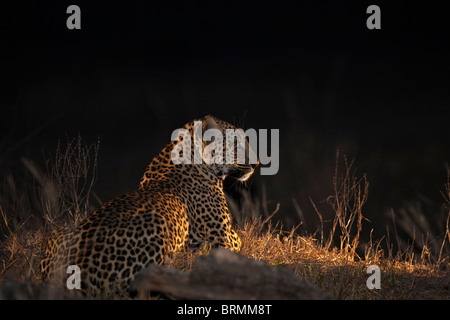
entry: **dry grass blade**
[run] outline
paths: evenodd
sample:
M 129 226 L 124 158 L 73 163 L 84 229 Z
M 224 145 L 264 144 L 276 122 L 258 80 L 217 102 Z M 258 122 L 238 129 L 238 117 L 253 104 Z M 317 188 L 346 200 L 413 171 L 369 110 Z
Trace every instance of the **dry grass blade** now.
M 271 220 L 278 211 L 279 211 L 280 207 L 280 203 L 277 203 L 276 206 L 275 210 L 263 221 L 263 225 L 264 225 Z

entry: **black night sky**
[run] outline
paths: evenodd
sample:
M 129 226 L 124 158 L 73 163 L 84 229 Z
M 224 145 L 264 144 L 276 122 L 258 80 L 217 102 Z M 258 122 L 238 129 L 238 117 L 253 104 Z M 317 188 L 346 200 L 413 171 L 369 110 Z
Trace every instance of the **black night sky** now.
M 448 15 L 438 3 L 425 2 L 421 5 L 407 1 L 383 2 L 349 1 L 236 2 L 232 1 L 104 1 L 37 2 L 0 5 L 0 73 L 2 80 L 0 91 L 0 178 L 7 172 L 12 172 L 19 186 L 25 175 L 21 157 L 30 158 L 44 168 L 43 154 L 53 153 L 59 140 L 79 134 L 90 143 L 100 137 L 99 175 L 95 190 L 103 201 L 136 188 L 147 164 L 169 140 L 171 132 L 194 118 L 209 114 L 248 128 L 280 129 L 280 170 L 276 176 L 255 176 L 252 186 L 256 198 L 260 195 L 262 185 L 266 186 L 268 199 L 281 205 L 280 214 L 289 215 L 293 212 L 292 198 L 296 198 L 306 215 L 314 216 L 309 196 L 319 203 L 329 195 L 337 147 L 350 158 L 355 158 L 359 173 L 367 172 L 370 188 L 366 214 L 374 223 L 385 218 L 385 211 L 418 199 L 437 207 L 443 202 L 441 194 L 446 180 L 446 166 L 450 161 L 450 61 L 450 32 Z M 71 3 L 81 7 L 81 30 L 68 30 L 66 9 Z M 377 4 L 381 9 L 381 30 L 367 30 L 367 6 Z

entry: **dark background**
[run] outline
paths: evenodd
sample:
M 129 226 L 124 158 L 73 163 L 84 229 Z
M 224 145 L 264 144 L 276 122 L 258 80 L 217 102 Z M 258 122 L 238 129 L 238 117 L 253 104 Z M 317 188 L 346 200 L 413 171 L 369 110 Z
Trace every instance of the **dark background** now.
M 420 5 L 405 1 L 386 2 L 348 1 L 239 2 L 227 1 L 125 1 L 121 2 L 103 1 L 61 1 L 12 4 L 0 4 L 1 87 L 0 92 L 0 173 L 12 172 L 19 186 L 27 173 L 20 159 L 28 157 L 45 169 L 43 154 L 53 153 L 59 139 L 79 134 L 90 143 L 100 137 L 99 176 L 94 190 L 103 201 L 136 188 L 147 164 L 168 141 L 173 130 L 194 118 L 210 114 L 247 128 L 280 129 L 280 170 L 276 176 L 255 176 L 252 186 L 254 197 L 259 199 L 264 185 L 271 208 L 280 203 L 280 216 L 287 222 L 298 223 L 292 200 L 296 198 L 314 232 L 315 214 L 308 197 L 320 204 L 330 194 L 337 147 L 351 159 L 355 157 L 359 175 L 367 171 L 370 188 L 365 214 L 383 233 L 387 210 L 417 199 L 431 206 L 430 215 L 437 211 L 443 200 L 441 195 L 446 179 L 446 165 L 450 158 L 449 110 L 450 106 L 449 20 L 446 12 L 439 2 L 427 2 Z M 66 9 L 72 3 L 81 7 L 81 30 L 68 30 Z M 368 30 L 366 9 L 372 3 L 381 7 L 381 30 Z

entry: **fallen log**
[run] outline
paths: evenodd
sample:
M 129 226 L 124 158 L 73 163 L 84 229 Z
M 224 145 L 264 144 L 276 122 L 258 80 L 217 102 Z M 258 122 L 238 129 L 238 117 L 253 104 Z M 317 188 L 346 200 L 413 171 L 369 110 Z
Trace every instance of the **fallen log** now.
M 135 293 L 139 299 L 147 296 L 148 292 L 152 293 L 156 292 L 182 299 L 247 300 L 314 299 L 327 299 L 328 297 L 322 290 L 312 283 L 300 277 L 296 276 L 287 268 L 271 266 L 264 262 L 255 260 L 222 248 L 211 250 L 210 255 L 199 257 L 194 263 L 191 272 L 184 272 L 180 270 L 156 265 L 152 265 L 137 274 L 134 281 L 130 285 L 130 291 Z

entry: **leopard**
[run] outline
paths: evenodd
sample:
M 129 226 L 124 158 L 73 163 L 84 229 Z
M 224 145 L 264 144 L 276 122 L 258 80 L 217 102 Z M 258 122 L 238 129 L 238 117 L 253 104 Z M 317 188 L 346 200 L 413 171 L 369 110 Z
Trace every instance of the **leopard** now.
M 177 146 L 182 142 L 190 142 L 195 147 L 190 150 L 193 159 L 197 147 L 207 147 L 215 138 L 208 141 L 195 138 L 195 125 L 199 123 L 203 134 L 210 129 L 214 129 L 225 135 L 227 129 L 237 129 L 234 125 L 210 115 L 190 121 L 181 128 L 190 135 L 180 135 L 177 139 L 173 139 L 155 156 L 147 167 L 140 181 L 138 189 L 116 197 L 104 203 L 77 226 L 73 227 L 64 226 L 56 228 L 48 235 L 40 265 L 43 281 L 53 280 L 62 285 L 69 275 L 65 272 L 68 266 L 78 266 L 80 273 L 81 290 L 85 295 L 98 296 L 123 291 L 127 291 L 136 274 L 153 263 L 162 265 L 168 257 L 187 248 L 198 248 L 202 245 L 213 247 L 223 247 L 232 251 L 239 251 L 242 245 L 241 238 L 235 230 L 224 190 L 224 181 L 226 177 L 241 181 L 249 180 L 260 161 L 249 161 L 252 150 L 247 138 L 245 142 L 246 158 L 243 164 L 238 162 L 235 155 L 234 160 L 220 163 L 205 161 L 198 163 L 175 162 L 172 158 Z M 229 151 L 230 145 L 222 142 L 223 152 Z M 179 154 L 190 151 L 183 150 Z

